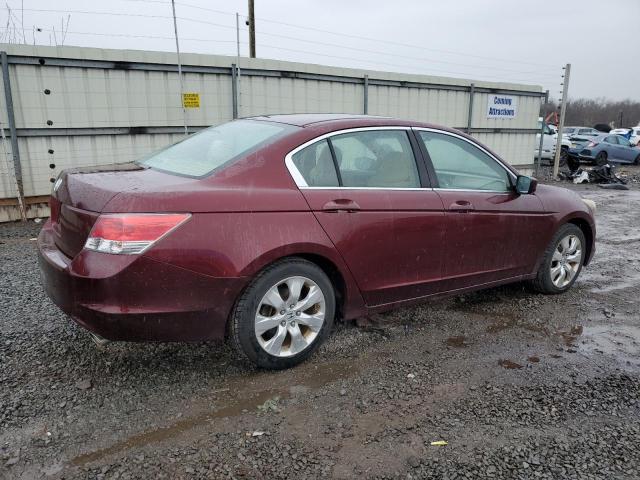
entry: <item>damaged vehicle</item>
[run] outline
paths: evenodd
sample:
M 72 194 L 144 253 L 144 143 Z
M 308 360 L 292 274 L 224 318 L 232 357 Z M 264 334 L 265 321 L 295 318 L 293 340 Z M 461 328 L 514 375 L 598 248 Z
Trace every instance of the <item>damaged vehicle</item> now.
M 640 165 L 640 148 L 632 145 L 628 139 L 622 136 L 613 134 L 604 134 L 593 138 L 590 142 L 585 145 L 570 149 L 569 153 L 570 157 L 577 160 L 594 164 L 598 166 L 603 166 L 610 162 Z
M 56 181 L 50 198 L 51 216 L 39 234 L 38 249 L 44 287 L 54 303 L 99 339 L 126 341 L 201 341 L 228 338 L 242 355 L 260 367 L 274 369 L 290 367 L 306 359 L 328 336 L 336 319 L 351 319 L 444 296 L 525 280 L 546 295 L 567 292 L 593 256 L 595 236 L 594 205 L 569 190 L 537 183 L 536 179 L 521 174 L 491 150 L 459 131 L 429 124 L 367 116 L 317 114 L 252 117 L 206 129 L 136 163 L 64 171 Z

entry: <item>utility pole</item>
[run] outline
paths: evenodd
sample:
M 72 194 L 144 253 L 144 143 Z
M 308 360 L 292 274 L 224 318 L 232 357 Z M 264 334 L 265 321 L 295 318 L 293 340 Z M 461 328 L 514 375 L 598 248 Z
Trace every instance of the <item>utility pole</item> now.
M 178 72 L 180 89 L 180 102 L 182 109 L 183 113 L 184 131 L 185 135 L 188 135 L 187 118 L 187 114 L 186 109 L 184 105 L 184 89 L 183 82 L 182 69 L 180 55 L 178 35 L 176 15 L 175 6 L 175 0 L 171 0 L 173 16 L 174 30 L 176 46 L 178 68 Z
M 558 175 L 562 144 L 562 131 L 564 126 L 566 110 L 566 105 L 568 97 L 568 92 L 570 77 L 571 64 L 566 64 L 565 68 L 561 103 L 561 107 L 556 146 L 553 172 L 553 176 L 555 179 Z
M 248 18 L 249 34 L 250 54 L 250 58 L 256 58 L 255 32 L 255 23 L 254 4 L 254 0 L 248 0 Z

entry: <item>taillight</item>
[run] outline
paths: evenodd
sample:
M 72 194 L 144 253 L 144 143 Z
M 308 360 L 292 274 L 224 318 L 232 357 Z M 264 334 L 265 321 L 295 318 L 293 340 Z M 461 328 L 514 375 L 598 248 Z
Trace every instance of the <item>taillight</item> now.
M 598 144 L 598 142 L 592 142 L 594 141 L 591 142 L 586 146 L 590 148 L 597 146 Z
M 161 238 L 189 219 L 191 215 L 187 213 L 178 214 L 110 214 L 100 215 L 93 227 L 85 244 L 85 249 L 112 254 L 141 254 Z

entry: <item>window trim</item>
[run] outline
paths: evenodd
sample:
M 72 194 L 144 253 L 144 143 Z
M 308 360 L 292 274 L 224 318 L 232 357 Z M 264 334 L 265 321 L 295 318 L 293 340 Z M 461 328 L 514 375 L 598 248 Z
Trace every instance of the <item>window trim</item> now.
M 436 177 L 432 180 L 433 190 L 440 191 L 480 192 L 489 193 L 493 193 L 512 194 L 513 190 L 493 190 L 471 189 L 463 189 L 441 188 L 438 182 L 436 172 L 424 142 L 417 132 L 422 131 L 430 132 L 447 135 L 464 141 L 477 148 L 490 157 L 507 172 L 512 189 L 518 176 L 501 160 L 495 155 L 479 144 L 461 135 L 451 132 L 435 128 L 421 127 L 412 127 L 412 131 L 416 132 L 416 136 L 423 150 L 423 156 L 428 165 L 428 171 Z
M 419 162 L 423 161 L 421 157 L 422 151 L 416 151 L 411 139 L 413 134 L 411 126 L 396 126 L 381 126 L 355 127 L 333 131 L 313 138 L 290 151 L 285 157 L 285 164 L 294 181 L 299 189 L 304 190 L 388 190 L 415 191 L 423 191 L 431 188 L 431 186 L 409 187 L 362 187 L 340 186 L 309 186 L 301 173 L 293 162 L 293 155 L 307 147 L 317 142 L 327 139 L 331 146 L 331 137 L 342 134 L 368 131 L 393 130 L 401 130 L 406 132 L 408 141 L 411 147 L 412 152 L 419 181 L 423 184 L 424 182 Z M 332 147 L 332 157 L 335 159 Z

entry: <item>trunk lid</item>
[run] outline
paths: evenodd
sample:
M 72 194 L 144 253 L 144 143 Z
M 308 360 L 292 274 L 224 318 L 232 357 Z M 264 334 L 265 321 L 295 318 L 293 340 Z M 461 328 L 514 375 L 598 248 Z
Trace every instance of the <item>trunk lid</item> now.
M 65 170 L 56 182 L 50 199 L 51 217 L 55 244 L 64 254 L 71 258 L 75 257 L 82 249 L 91 230 L 100 213 L 112 198 L 125 189 L 129 189 L 137 184 L 136 175 L 143 172 L 144 168 L 132 163 L 126 163 L 100 167 L 80 168 Z

